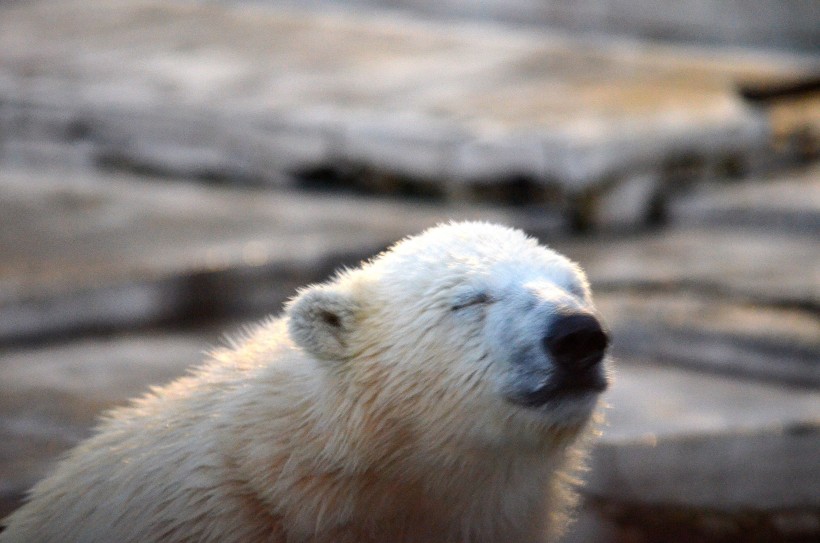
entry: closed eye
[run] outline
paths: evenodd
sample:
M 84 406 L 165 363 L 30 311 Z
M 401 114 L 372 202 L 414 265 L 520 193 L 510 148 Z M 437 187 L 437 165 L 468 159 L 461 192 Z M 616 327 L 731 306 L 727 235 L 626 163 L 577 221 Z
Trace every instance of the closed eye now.
M 481 304 L 487 304 L 493 301 L 488 294 L 484 293 L 478 293 L 462 300 L 457 301 L 454 305 L 450 306 L 452 311 L 457 311 L 473 306 Z

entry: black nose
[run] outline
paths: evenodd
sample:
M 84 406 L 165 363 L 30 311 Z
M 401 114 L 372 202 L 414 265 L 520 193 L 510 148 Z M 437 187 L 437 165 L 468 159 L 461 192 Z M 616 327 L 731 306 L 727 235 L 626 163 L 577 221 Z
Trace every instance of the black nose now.
M 608 336 L 597 319 L 592 315 L 585 313 L 558 316 L 551 324 L 547 335 L 543 341 L 546 350 L 552 357 L 555 363 L 567 370 L 574 371 L 584 371 L 599 363 L 603 358 L 605 350 L 609 342 Z

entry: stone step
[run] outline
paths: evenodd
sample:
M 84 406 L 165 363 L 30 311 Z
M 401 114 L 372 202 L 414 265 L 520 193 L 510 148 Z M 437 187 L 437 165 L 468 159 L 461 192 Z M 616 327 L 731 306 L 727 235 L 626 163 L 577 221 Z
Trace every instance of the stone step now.
M 621 238 L 589 237 L 572 240 L 558 240 L 552 245 L 583 265 L 598 292 L 620 291 L 695 292 L 702 295 L 734 298 L 739 301 L 768 305 L 804 308 L 816 314 L 820 305 L 820 247 L 817 243 L 816 228 L 809 234 L 797 235 L 793 232 L 772 229 L 718 228 L 707 226 L 678 227 Z
M 801 505 L 820 505 L 820 486 L 815 478 L 820 474 L 820 458 L 807 446 L 820 444 L 820 391 L 773 385 L 658 366 L 650 359 L 632 359 L 617 363 L 612 390 L 606 396 L 609 420 L 599 452 L 592 462 L 594 475 L 589 478 L 589 494 L 602 493 L 605 488 L 624 503 L 645 501 L 733 509 L 748 507 L 786 508 Z M 762 436 L 777 436 L 784 444 L 792 439 L 804 448 L 766 461 L 742 461 L 744 454 L 769 454 L 774 451 L 738 445 L 745 438 L 752 444 Z M 630 484 L 619 484 L 619 479 L 629 474 Z M 648 470 L 649 462 L 656 463 L 657 471 Z M 599 462 L 605 463 L 606 469 L 594 469 Z M 722 441 L 721 445 L 708 452 L 708 447 Z M 620 453 L 608 458 L 616 447 Z M 697 477 L 688 470 L 701 470 Z M 719 477 L 719 470 L 729 470 Z M 782 484 L 772 484 L 778 478 Z
M 820 536 L 820 422 L 820 391 L 759 383 L 657 366 L 652 359 L 622 361 L 616 366 L 615 383 L 607 396 L 609 422 L 591 457 L 581 520 L 567 541 L 652 542 L 721 541 L 739 543 L 749 541 L 809 542 Z
M 820 16 L 811 0 L 753 0 L 728 4 L 721 0 L 702 0 L 683 9 L 673 0 L 659 0 L 649 3 L 642 0 L 483 0 L 479 2 L 466 2 L 459 0 L 406 0 L 402 2 L 382 0 L 284 0 L 289 3 L 299 5 L 312 5 L 325 9 L 343 4 L 356 6 L 362 9 L 400 9 L 441 19 L 452 18 L 488 19 L 529 26 L 543 26 L 596 35 L 626 35 L 651 40 L 666 40 L 687 42 L 779 48 L 817 49 L 817 28 L 820 24 Z M 265 0 L 239 0 L 248 2 L 265 3 Z
M 45 0 L 0 6 L 0 131 L 6 134 L 0 149 L 0 161 L 29 164 L 43 154 L 70 155 L 75 162 L 180 175 L 286 184 L 329 168 L 343 184 L 358 183 L 381 193 L 396 190 L 395 176 L 452 199 L 486 197 L 486 185 L 512 191 L 525 184 L 528 198 L 561 208 L 591 224 L 640 223 L 683 173 L 696 177 L 750 169 L 767 160 L 772 135 L 766 110 L 743 103 L 735 91 L 738 80 L 793 78 L 820 66 L 818 57 L 731 50 L 717 51 L 613 41 L 578 40 L 558 34 L 485 22 L 438 22 L 395 14 L 369 14 L 350 9 L 327 12 L 267 5 L 160 2 L 144 0 L 93 6 L 70 0 Z M 628 196 L 639 202 L 610 218 L 605 210 Z M 60 143 L 71 150 L 60 152 L 37 141 Z
M 527 227 L 527 220 L 546 229 L 551 219 L 540 212 L 536 217 L 479 206 L 446 206 L 415 201 L 400 202 L 352 196 L 207 186 L 196 183 L 121 174 L 103 175 L 80 171 L 0 169 L 0 254 L 4 255 L 0 270 L 0 342 L 35 338 L 90 329 L 120 329 L 178 320 L 205 319 L 234 314 L 276 312 L 298 286 L 323 279 L 343 264 L 354 265 L 402 237 L 450 219 L 481 219 Z
M 706 225 L 712 228 L 717 227 L 750 228 L 756 230 L 771 230 L 800 235 L 817 236 L 820 231 L 820 164 L 814 163 L 799 169 L 779 173 L 775 176 L 750 179 L 743 183 L 700 183 L 694 189 L 671 200 L 666 216 L 669 222 L 678 225 Z
M 202 359 L 204 351 L 218 340 L 218 336 L 206 337 L 201 333 L 178 333 L 174 334 L 144 334 L 80 340 L 37 348 L 4 349 L 0 356 L 0 519 L 17 506 L 25 491 L 32 483 L 46 475 L 53 462 L 65 451 L 90 434 L 93 425 L 104 410 L 125 403 L 129 398 L 146 393 L 149 385 L 160 385 L 182 375 L 188 367 Z
M 754 511 L 773 520 L 783 512 L 816 508 L 820 502 L 820 459 L 814 453 L 820 444 L 820 392 L 758 383 L 655 365 L 652 361 L 620 360 L 616 366 L 613 386 L 606 394 L 609 421 L 593 454 L 585 492 L 595 519 L 586 518 L 575 530 L 617 530 L 620 522 L 606 513 L 619 505 L 665 506 L 722 512 L 730 517 L 740 511 Z M 0 354 L 0 516 L 17 506 L 24 490 L 45 474 L 61 453 L 88 435 L 100 412 L 147 390 L 148 386 L 167 382 L 203 359 L 203 352 L 221 342 L 214 328 L 182 332 L 152 332 L 70 341 L 37 347 L 4 349 Z M 609 504 L 595 510 L 594 504 Z
M 820 388 L 820 314 L 799 308 L 769 306 L 688 292 L 627 291 L 597 293 L 596 302 L 612 331 L 614 355 L 621 359 L 647 358 L 669 364 L 736 376 L 788 383 L 798 386 Z

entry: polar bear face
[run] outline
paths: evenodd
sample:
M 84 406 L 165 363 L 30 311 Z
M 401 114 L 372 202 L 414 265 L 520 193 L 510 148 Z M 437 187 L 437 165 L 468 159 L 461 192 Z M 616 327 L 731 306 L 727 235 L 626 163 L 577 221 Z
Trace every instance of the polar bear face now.
M 429 441 L 443 443 L 461 438 L 482 443 L 555 443 L 555 434 L 564 433 L 571 438 L 585 425 L 607 383 L 604 360 L 609 337 L 591 302 L 589 285 L 580 267 L 516 230 L 483 223 L 457 223 L 437 227 L 402 241 L 360 268 L 341 273 L 334 281 L 304 290 L 288 307 L 290 334 L 298 345 L 317 358 L 348 395 L 369 391 L 368 410 L 412 426 L 413 435 L 425 434 Z

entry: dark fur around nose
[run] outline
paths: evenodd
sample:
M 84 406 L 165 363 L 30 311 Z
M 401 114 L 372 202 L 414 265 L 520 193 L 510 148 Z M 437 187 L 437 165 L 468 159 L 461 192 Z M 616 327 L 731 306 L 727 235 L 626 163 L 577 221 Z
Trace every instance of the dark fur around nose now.
M 598 319 L 587 313 L 576 313 L 565 315 L 560 315 L 551 324 L 547 334 L 543 341 L 544 347 L 559 367 L 570 372 L 583 372 L 590 369 L 602 360 L 609 341 L 608 335 L 603 329 Z

